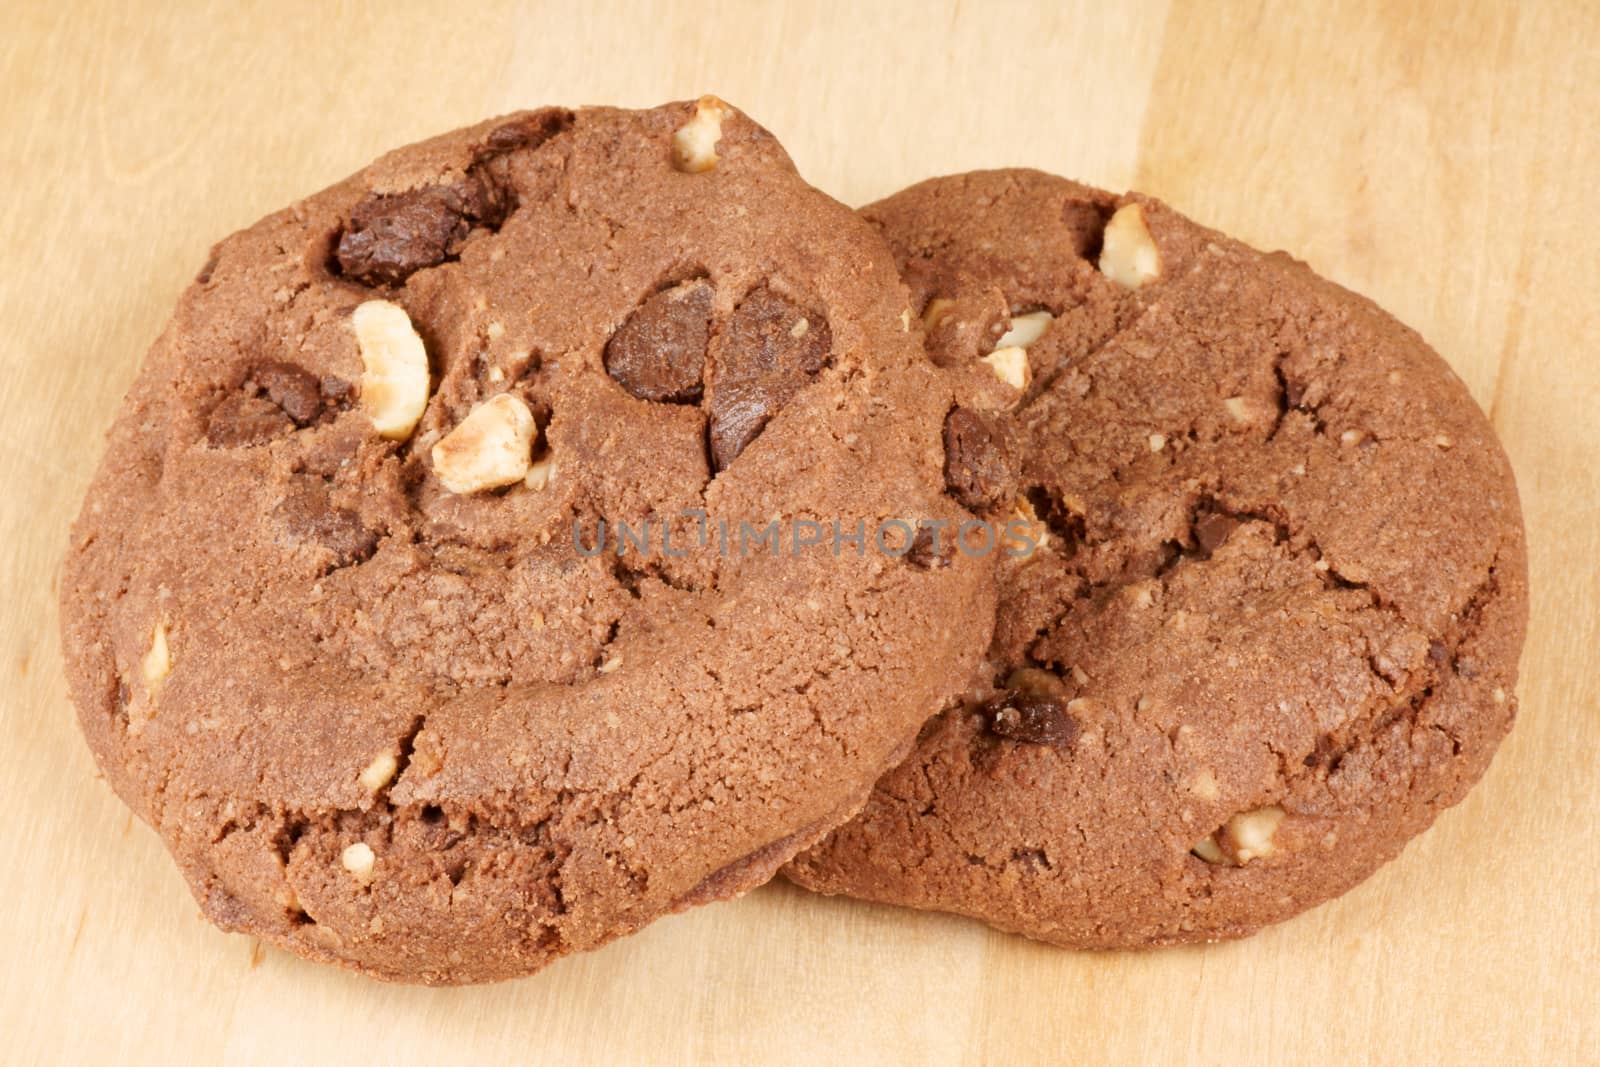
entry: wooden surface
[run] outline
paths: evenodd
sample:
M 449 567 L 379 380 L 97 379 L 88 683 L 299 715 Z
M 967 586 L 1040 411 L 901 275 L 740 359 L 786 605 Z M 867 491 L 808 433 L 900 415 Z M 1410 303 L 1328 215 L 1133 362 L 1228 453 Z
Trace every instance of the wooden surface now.
M 1600 13 L 1593 2 L 1216 9 L 1203 3 L 931 4 L 692 2 L 438 13 L 461 5 L 246 5 L 94 7 L 12 0 L 0 31 L 0 467 L 0 798 L 0 1062 L 680 1063 L 953 1062 L 1600 1063 L 1600 446 Z M 1479 788 L 1391 866 L 1344 899 L 1242 944 L 1096 956 L 1052 950 L 951 918 L 813 898 L 784 885 L 658 923 L 642 934 L 524 981 L 459 991 L 389 987 L 302 961 L 206 926 L 152 832 L 132 820 L 96 775 L 64 694 L 55 603 L 60 552 L 120 394 L 212 240 L 359 167 L 382 149 L 520 105 L 597 102 L 647 105 L 708 91 L 727 96 L 777 132 L 810 180 L 860 204 L 926 175 L 1003 164 L 1032 164 L 1116 189 L 1135 185 L 1257 245 L 1288 248 L 1419 328 L 1464 377 L 1505 440 L 1519 476 L 1532 548 L 1533 620 L 1523 667 L 1522 718 Z

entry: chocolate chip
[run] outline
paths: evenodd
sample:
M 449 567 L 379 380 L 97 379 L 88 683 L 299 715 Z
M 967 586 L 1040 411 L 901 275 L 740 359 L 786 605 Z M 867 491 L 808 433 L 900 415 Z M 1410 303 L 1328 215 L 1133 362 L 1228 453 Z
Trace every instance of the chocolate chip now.
M 907 563 L 918 569 L 925 570 L 948 567 L 952 562 L 955 550 L 954 532 L 949 530 L 936 531 L 928 527 L 922 527 L 917 531 L 906 554 Z
M 1205 514 L 1197 518 L 1193 526 L 1193 534 L 1199 550 L 1204 556 L 1209 556 L 1228 539 L 1231 534 L 1240 524 L 1239 520 L 1227 515 L 1212 512 Z
M 1000 289 L 991 287 L 931 301 L 924 311 L 925 343 L 931 359 L 937 366 L 958 366 L 973 362 L 992 351 L 996 342 L 1008 329 L 1011 315 L 1008 302 Z
M 633 311 L 609 341 L 603 357 L 607 372 L 633 396 L 652 402 L 697 403 L 702 393 L 702 376 L 709 336 L 713 290 L 709 283 L 697 279 L 654 294 Z
M 1080 725 L 1057 698 L 1027 692 L 1007 691 L 987 701 L 983 707 L 991 733 L 1011 740 L 1069 748 L 1081 733 Z
M 234 392 L 227 396 L 213 408 L 207 420 L 206 441 L 214 447 L 244 447 L 265 442 L 293 430 L 294 423 L 280 406 L 265 397 L 248 392 Z
M 252 372 L 251 380 L 301 428 L 311 423 L 322 413 L 322 386 L 316 376 L 297 366 L 286 362 L 270 361 L 257 366 Z
M 285 497 L 280 506 L 280 512 L 291 535 L 318 543 L 334 555 L 334 566 L 340 567 L 363 561 L 374 553 L 379 539 L 377 534 L 365 526 L 355 511 L 333 505 L 326 487 L 314 479 L 300 479 Z
M 511 206 L 508 194 L 485 174 L 475 169 L 454 183 L 391 194 L 370 194 L 354 208 L 339 238 L 334 256 L 338 269 L 345 276 L 370 285 L 398 285 L 418 270 L 444 262 L 457 254 L 474 225 L 498 227 Z
M 1015 497 L 1017 486 L 1015 448 L 1008 426 L 1003 422 L 958 406 L 946 416 L 943 431 L 945 454 L 945 479 L 948 490 L 964 505 L 977 511 L 997 507 Z
M 713 466 L 720 471 L 731 464 L 777 412 L 826 366 L 831 354 L 831 332 L 824 316 L 804 310 L 764 284 L 748 294 L 729 319 L 714 346 L 709 401 L 709 434 Z
M 571 125 L 574 117 L 572 112 L 558 108 L 544 108 L 496 127 L 488 135 L 484 143 L 487 152 L 497 154 L 525 148 L 537 147 Z

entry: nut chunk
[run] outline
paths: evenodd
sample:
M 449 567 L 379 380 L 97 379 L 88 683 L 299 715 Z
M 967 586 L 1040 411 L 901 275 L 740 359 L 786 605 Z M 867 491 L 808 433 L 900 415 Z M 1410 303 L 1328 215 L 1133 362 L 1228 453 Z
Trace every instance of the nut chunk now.
M 1103 246 L 1098 265 L 1102 273 L 1111 280 L 1127 288 L 1136 289 L 1159 276 L 1161 271 L 1159 252 L 1144 220 L 1141 204 L 1129 203 L 1118 209 L 1107 224 L 1103 236 Z
M 687 173 L 700 173 L 713 169 L 720 160 L 715 150 L 721 137 L 722 123 L 729 112 L 726 105 L 714 96 L 706 95 L 697 100 L 695 116 L 673 134 L 673 164 L 676 170 Z
M 167 637 L 167 631 L 164 622 L 158 622 L 153 629 L 148 650 L 141 661 L 141 671 L 147 687 L 152 692 L 160 686 L 170 672 L 172 659 Z
M 501 394 L 474 408 L 460 424 L 434 446 L 431 453 L 435 472 L 446 489 L 459 495 L 510 485 L 523 479 L 530 469 L 532 444 L 537 431 L 535 419 L 525 402 L 512 394 Z
M 381 436 L 393 440 L 403 440 L 409 437 L 422 415 L 428 399 L 430 383 L 427 355 L 421 339 L 403 308 L 389 301 L 372 300 L 355 307 L 351 320 L 364 368 L 361 383 L 360 403 Z

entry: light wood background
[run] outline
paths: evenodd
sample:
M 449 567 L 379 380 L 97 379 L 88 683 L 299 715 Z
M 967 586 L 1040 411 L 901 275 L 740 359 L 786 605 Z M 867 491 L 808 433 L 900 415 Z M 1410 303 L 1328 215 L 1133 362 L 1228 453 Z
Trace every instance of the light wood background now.
M 0 24 L 0 795 L 0 1062 L 682 1063 L 849 1062 L 1600 1063 L 1600 296 L 1600 13 L 1595 3 L 1258 5 L 1075 3 L 669 2 L 471 9 L 459 4 L 96 6 L 11 0 Z M 951 918 L 813 898 L 784 884 L 657 924 L 641 935 L 520 982 L 457 990 L 390 987 L 302 961 L 206 926 L 155 838 L 113 799 L 79 739 L 61 679 L 55 601 L 60 552 L 120 394 L 212 240 L 357 168 L 383 149 L 496 112 L 543 103 L 648 105 L 708 90 L 735 101 L 777 132 L 810 180 L 857 204 L 930 174 L 1005 164 L 1035 165 L 1116 189 L 1137 186 L 1260 246 L 1287 248 L 1416 325 L 1461 373 L 1505 440 L 1519 476 L 1532 548 L 1533 620 L 1523 667 L 1522 718 L 1480 787 L 1390 867 L 1344 899 L 1244 943 L 1139 954 L 1076 954 L 1039 946 Z

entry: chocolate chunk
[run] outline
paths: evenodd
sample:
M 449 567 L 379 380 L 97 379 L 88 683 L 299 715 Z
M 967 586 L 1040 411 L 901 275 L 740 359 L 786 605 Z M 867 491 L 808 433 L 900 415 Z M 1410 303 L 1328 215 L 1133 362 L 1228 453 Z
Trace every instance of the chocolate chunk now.
M 1013 499 L 1017 488 L 1015 448 L 1009 428 L 1004 422 L 958 406 L 947 415 L 943 431 L 945 451 L 945 480 L 948 489 L 962 504 L 975 510 L 994 508 Z
M 379 539 L 377 534 L 365 526 L 355 511 L 333 505 L 326 487 L 314 479 L 300 479 L 298 484 L 286 495 L 279 509 L 291 536 L 316 542 L 333 553 L 335 566 L 345 566 L 368 559 L 375 550 Z
M 715 346 L 709 402 L 709 435 L 714 469 L 724 470 L 762 430 L 770 419 L 827 365 L 831 354 L 831 332 L 824 316 L 805 311 L 764 284 L 748 294 L 729 319 Z
M 1010 328 L 1010 307 L 1002 291 L 997 286 L 965 292 L 953 298 L 936 298 L 923 310 L 927 352 L 937 366 L 957 366 L 973 362 L 993 350 L 996 342 Z
M 1228 539 L 1231 534 L 1240 524 L 1239 520 L 1227 515 L 1213 512 L 1205 514 L 1197 518 L 1193 525 L 1193 534 L 1199 551 L 1205 556 L 1209 556 Z
M 954 539 L 956 535 L 953 530 L 936 530 L 924 526 L 917 531 L 906 554 L 907 563 L 918 569 L 925 570 L 948 567 L 952 562 L 955 550 Z
M 1082 731 L 1076 719 L 1065 710 L 1065 702 L 1061 694 L 1044 692 L 1041 687 L 1025 685 L 1018 688 L 1012 688 L 992 698 L 982 706 L 991 733 L 1011 740 L 1070 748 Z
M 484 147 L 488 154 L 499 154 L 519 149 L 537 147 L 571 125 L 574 116 L 572 112 L 561 108 L 544 108 L 498 126 L 487 135 Z
M 250 378 L 297 426 L 305 426 L 312 422 L 321 414 L 322 406 L 321 384 L 316 376 L 297 366 L 286 362 L 272 361 L 256 366 Z
M 294 423 L 281 407 L 268 398 L 248 392 L 236 392 L 227 396 L 212 409 L 206 425 L 206 441 L 214 447 L 244 447 L 265 442 L 293 430 Z
M 683 403 L 699 402 L 702 390 L 702 376 L 710 330 L 712 291 L 710 283 L 697 279 L 654 294 L 633 311 L 607 344 L 603 358 L 607 372 L 633 396 L 649 401 Z
M 341 274 L 369 285 L 399 285 L 415 271 L 442 263 L 456 255 L 475 224 L 497 228 L 511 206 L 509 195 L 486 175 L 475 170 L 450 185 L 423 188 L 395 194 L 371 194 L 354 208 L 339 238 L 334 258 Z
M 209 283 L 219 263 L 219 253 L 218 248 L 214 246 L 211 250 L 206 261 L 195 278 L 196 283 L 202 285 Z

